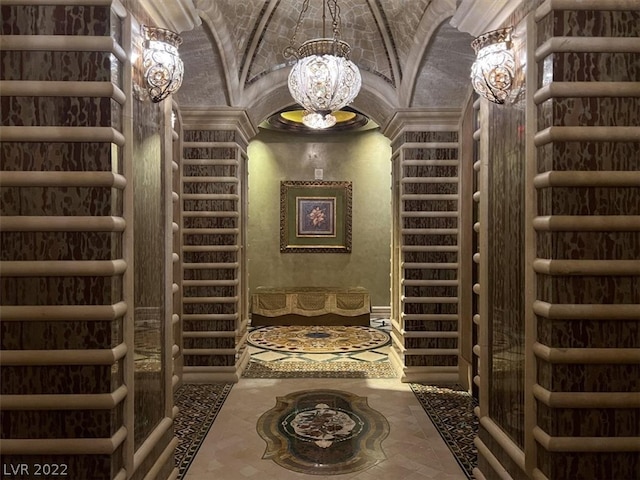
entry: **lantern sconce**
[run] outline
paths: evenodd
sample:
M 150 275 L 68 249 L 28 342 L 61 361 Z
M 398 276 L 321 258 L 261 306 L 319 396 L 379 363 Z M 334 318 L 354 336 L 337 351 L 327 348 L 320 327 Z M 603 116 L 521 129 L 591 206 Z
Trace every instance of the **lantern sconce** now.
M 151 99 L 154 103 L 160 102 L 168 96 L 176 92 L 181 87 L 184 71 L 184 65 L 178 54 L 178 47 L 182 43 L 182 39 L 178 34 L 166 29 L 146 26 L 141 26 L 144 37 L 143 66 L 144 76 Z
M 511 35 L 513 28 L 509 27 L 487 32 L 476 38 L 471 44 L 476 54 L 476 59 L 471 68 L 471 80 L 474 90 L 480 95 L 492 102 L 498 104 L 504 104 L 509 96 L 514 82 L 515 72 L 515 61 L 512 49 Z

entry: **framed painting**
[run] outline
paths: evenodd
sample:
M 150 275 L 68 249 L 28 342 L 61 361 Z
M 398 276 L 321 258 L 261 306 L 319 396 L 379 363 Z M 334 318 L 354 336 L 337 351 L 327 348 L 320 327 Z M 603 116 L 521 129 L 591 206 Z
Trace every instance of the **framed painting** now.
M 324 181 L 282 181 L 280 194 L 281 198 L 280 227 L 280 251 L 287 253 L 351 253 L 351 243 L 352 182 Z

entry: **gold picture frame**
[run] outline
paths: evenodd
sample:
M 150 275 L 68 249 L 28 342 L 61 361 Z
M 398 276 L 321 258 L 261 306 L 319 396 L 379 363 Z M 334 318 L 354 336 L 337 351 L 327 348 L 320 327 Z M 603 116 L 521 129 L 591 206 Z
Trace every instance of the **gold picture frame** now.
M 284 253 L 350 253 L 352 236 L 352 182 L 344 181 L 281 181 L 280 196 L 280 251 Z

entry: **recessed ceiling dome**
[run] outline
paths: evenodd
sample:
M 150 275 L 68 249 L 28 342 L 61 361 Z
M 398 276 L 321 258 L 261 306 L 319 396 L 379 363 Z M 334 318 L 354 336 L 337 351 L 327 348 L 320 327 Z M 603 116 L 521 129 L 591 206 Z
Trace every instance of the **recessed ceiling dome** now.
M 307 111 L 294 107 L 272 114 L 260 127 L 271 129 L 310 133 L 333 133 L 338 132 L 370 129 L 378 126 L 365 115 L 350 108 L 346 108 L 332 113 L 336 120 L 335 125 L 322 129 L 316 129 L 308 127 L 304 123 L 304 117 L 309 114 Z

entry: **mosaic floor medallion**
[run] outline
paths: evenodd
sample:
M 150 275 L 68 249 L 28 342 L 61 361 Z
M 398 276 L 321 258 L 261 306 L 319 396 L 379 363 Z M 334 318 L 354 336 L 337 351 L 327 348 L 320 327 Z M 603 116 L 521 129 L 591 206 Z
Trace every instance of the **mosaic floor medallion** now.
M 383 415 L 369 407 L 366 397 L 360 397 L 348 392 L 333 390 L 311 390 L 292 393 L 284 397 L 278 397 L 276 406 L 262 415 L 258 421 L 257 430 L 260 435 L 268 444 L 263 459 L 271 459 L 284 468 L 301 473 L 316 475 L 332 475 L 350 473 L 368 468 L 386 459 L 381 444 L 389 432 L 389 424 Z
M 375 328 L 364 326 L 267 326 L 252 331 L 248 337 L 248 343 L 260 348 L 285 352 L 312 353 L 337 353 L 361 351 L 380 347 L 390 342 L 390 334 Z

